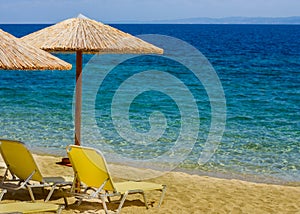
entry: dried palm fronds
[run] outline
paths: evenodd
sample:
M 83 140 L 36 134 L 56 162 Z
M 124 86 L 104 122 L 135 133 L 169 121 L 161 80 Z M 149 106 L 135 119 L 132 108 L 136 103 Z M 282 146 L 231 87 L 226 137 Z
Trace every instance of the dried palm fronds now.
M 8 33 L 0 29 L 0 69 L 9 70 L 68 70 L 72 68 L 72 65 L 44 51 L 32 46 L 27 44 L 19 39 Z
M 22 37 L 23 41 L 47 51 L 69 52 L 80 51 L 84 53 L 133 53 L 140 54 L 153 53 L 162 54 L 164 50 L 129 34 L 121 31 L 108 25 L 83 17 L 79 18 L 73 18 L 65 20 L 59 23 Z

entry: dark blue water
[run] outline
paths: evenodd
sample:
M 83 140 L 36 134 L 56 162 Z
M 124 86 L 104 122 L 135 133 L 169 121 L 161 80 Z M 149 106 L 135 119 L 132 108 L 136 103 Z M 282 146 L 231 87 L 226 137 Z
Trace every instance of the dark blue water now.
M 192 170 L 204 174 L 211 174 L 265 181 L 300 182 L 300 35 L 300 26 L 296 25 L 125 25 L 112 25 L 133 35 L 148 34 L 158 34 L 171 36 L 189 43 L 205 55 L 214 68 L 222 84 L 226 100 L 226 127 L 222 140 L 212 158 L 204 165 L 198 166 L 197 161 L 207 137 L 211 120 L 211 112 L 209 99 L 202 85 L 196 83 L 197 79 L 180 65 L 160 58 L 153 59 L 149 56 L 140 57 L 134 61 L 128 61 L 108 75 L 106 81 L 99 90 L 95 110 L 96 122 L 103 135 L 102 141 L 111 146 L 119 153 L 125 153 L 134 158 L 149 158 L 156 155 L 160 155 L 172 148 L 180 130 L 180 117 L 178 108 L 169 96 L 156 91 L 150 91 L 137 96 L 131 106 L 129 118 L 135 130 L 143 133 L 150 129 L 149 117 L 153 111 L 160 111 L 165 115 L 168 127 L 157 143 L 145 146 L 127 144 L 115 129 L 111 117 L 110 107 L 114 94 L 124 79 L 128 78 L 144 69 L 135 65 L 137 61 L 144 66 L 168 72 L 182 80 L 188 87 L 196 99 L 201 119 L 198 139 L 188 157 L 179 167 L 188 170 Z M 72 116 L 75 68 L 70 71 L 49 71 L 37 72 L 15 71 L 0 71 L 0 121 L 1 126 L 0 137 L 22 140 L 31 146 L 34 151 L 55 154 L 64 154 L 65 146 L 73 143 L 74 128 Z M 0 25 L 2 29 L 20 37 L 49 25 Z M 75 54 L 55 54 L 66 61 L 75 64 Z M 88 62 L 92 56 L 87 54 L 84 58 L 84 63 Z M 89 142 L 94 145 L 98 142 Z

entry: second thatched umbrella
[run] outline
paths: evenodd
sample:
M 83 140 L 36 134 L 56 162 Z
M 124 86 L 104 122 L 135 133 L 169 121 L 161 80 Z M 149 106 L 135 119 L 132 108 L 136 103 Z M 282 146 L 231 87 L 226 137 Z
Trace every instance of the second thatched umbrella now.
M 83 16 L 76 18 L 71 18 L 28 35 L 22 38 L 23 41 L 47 51 L 60 52 L 76 52 L 76 95 L 75 118 L 75 144 L 80 145 L 81 108 L 82 92 L 82 81 L 81 77 L 82 67 L 82 53 L 108 53 L 131 54 L 163 54 L 163 49 L 159 48 L 136 37 L 105 24 L 87 18 Z

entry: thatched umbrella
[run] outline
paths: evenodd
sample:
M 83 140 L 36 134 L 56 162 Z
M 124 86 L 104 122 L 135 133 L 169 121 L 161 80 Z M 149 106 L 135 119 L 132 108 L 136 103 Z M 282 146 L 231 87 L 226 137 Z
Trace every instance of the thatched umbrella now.
M 29 45 L 19 39 L 8 33 L 0 29 L 0 69 L 5 70 L 70 70 L 72 66 L 71 64 L 67 63 L 60 59 L 46 52 L 35 47 Z
M 162 54 L 164 50 L 155 46 L 129 34 L 121 31 L 108 25 L 92 20 L 80 15 L 80 17 L 68 19 L 56 24 L 33 33 L 23 37 L 22 40 L 30 44 L 47 51 L 60 52 L 76 52 L 76 96 L 75 119 L 75 144 L 80 146 L 80 131 L 81 119 L 82 81 L 81 77 L 82 67 L 82 53 L 117 53 L 124 54 L 128 53 L 137 54 Z

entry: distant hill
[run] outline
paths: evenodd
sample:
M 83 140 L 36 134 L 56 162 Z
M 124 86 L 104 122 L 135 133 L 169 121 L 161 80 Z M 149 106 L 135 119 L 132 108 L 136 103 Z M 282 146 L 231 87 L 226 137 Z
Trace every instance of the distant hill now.
M 144 21 L 129 21 L 117 22 L 120 23 L 143 23 L 164 24 L 300 24 L 300 16 L 293 16 L 291 17 L 236 17 L 214 18 L 209 18 L 205 17 L 193 18 L 180 19 L 168 20 L 164 20 Z
M 203 17 L 197 18 L 179 19 L 175 20 L 165 20 L 166 23 L 170 22 L 171 23 L 182 23 L 189 24 L 187 23 L 196 24 L 300 24 L 300 16 L 295 16 L 293 17 L 242 17 L 235 17 L 215 18 L 207 18 Z

